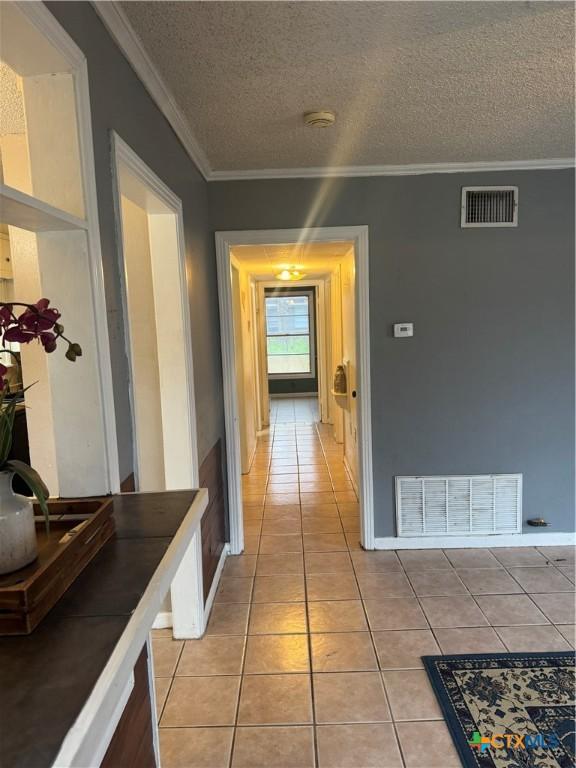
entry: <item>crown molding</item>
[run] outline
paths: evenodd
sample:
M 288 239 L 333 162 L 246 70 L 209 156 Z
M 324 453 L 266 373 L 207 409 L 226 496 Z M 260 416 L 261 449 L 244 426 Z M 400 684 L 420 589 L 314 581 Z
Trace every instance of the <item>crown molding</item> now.
M 391 165 L 348 166 L 234 170 L 213 170 L 204 151 L 196 139 L 188 122 L 178 106 L 173 95 L 147 53 L 142 43 L 119 4 L 114 0 L 93 0 L 92 4 L 106 27 L 151 96 L 172 127 L 190 157 L 206 180 L 215 181 L 320 178 L 339 177 L 343 178 L 418 175 L 445 173 L 533 170 L 547 170 L 573 168 L 575 164 L 574 158 L 557 158 L 532 160 L 490 161 Z
M 394 165 L 348 166 L 244 170 L 232 171 L 211 171 L 208 176 L 208 181 L 220 181 L 270 179 L 290 179 L 338 177 L 343 178 L 386 176 L 399 176 L 450 173 L 532 170 L 547 170 L 572 168 L 576 165 L 574 158 L 553 158 L 551 159 L 504 161 L 487 161 Z
M 147 53 L 142 43 L 119 4 L 114 1 L 101 1 L 91 3 L 106 27 L 151 96 L 172 127 L 187 152 L 205 179 L 209 178 L 211 171 L 207 157 L 197 141 L 186 119 L 180 110 L 173 95 Z

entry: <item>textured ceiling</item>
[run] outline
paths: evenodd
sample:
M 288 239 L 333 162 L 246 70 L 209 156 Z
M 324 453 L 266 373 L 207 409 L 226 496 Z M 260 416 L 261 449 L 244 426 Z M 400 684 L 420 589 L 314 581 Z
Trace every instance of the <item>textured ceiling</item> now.
M 314 275 L 332 271 L 340 259 L 347 255 L 353 246 L 352 242 L 336 242 L 332 243 L 320 243 L 301 245 L 288 245 L 236 246 L 232 249 L 233 256 L 247 268 L 250 273 L 272 277 L 282 269 L 295 267 L 304 272 L 310 277 Z
M 122 2 L 121 6 L 186 117 L 213 170 L 232 170 L 329 166 L 531 160 L 574 156 L 574 7 L 569 2 L 319 2 Z M 313 129 L 302 126 L 303 111 L 324 108 L 335 110 L 338 120 L 333 128 Z
M 6 64 L 0 60 L 0 135 L 17 134 L 24 133 L 25 128 L 24 111 L 22 95 L 19 87 L 16 73 Z

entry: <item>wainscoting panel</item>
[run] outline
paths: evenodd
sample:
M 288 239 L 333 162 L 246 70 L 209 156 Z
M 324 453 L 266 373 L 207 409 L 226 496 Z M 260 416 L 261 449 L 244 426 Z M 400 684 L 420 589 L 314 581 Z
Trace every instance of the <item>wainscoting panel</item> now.
M 204 460 L 200 468 L 200 487 L 208 488 L 209 494 L 208 506 L 203 516 L 201 525 L 203 582 L 204 600 L 208 596 L 225 542 L 226 534 L 226 512 L 222 458 L 222 447 L 221 440 L 217 441 Z
M 138 766 L 138 768 L 156 768 L 156 759 L 154 749 L 151 705 L 148 675 L 147 652 L 145 644 L 134 668 L 134 687 L 127 702 L 123 713 L 101 764 L 101 768 L 118 768 L 122 766 Z

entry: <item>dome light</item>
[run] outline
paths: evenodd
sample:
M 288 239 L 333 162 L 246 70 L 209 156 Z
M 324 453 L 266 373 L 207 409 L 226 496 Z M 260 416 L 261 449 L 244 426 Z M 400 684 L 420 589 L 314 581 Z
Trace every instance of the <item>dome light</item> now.
M 296 281 L 300 280 L 305 277 L 305 274 L 301 272 L 294 266 L 288 269 L 284 268 L 282 271 L 275 275 L 276 279 L 284 281 Z

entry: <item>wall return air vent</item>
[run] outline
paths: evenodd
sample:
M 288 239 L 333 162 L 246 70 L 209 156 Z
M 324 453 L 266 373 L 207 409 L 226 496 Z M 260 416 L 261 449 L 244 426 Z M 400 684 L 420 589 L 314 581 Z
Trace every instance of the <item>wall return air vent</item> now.
M 476 227 L 518 227 L 518 187 L 511 186 L 495 187 L 488 186 L 486 187 L 463 187 L 461 203 L 461 227 L 465 228 Z
M 455 536 L 521 533 L 522 524 L 522 475 L 518 474 L 500 475 L 430 477 L 396 477 L 396 504 L 398 537 Z

